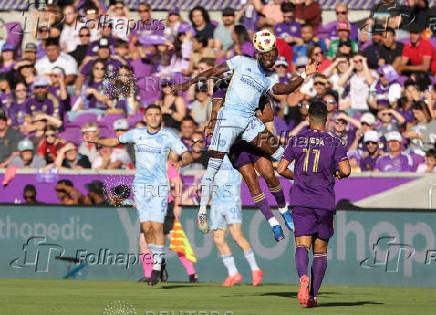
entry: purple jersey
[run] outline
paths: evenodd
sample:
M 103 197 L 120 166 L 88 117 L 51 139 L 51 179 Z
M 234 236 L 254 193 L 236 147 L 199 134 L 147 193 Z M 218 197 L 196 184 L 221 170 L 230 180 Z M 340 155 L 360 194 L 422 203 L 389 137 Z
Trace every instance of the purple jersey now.
M 283 23 L 276 24 L 274 28 L 275 32 L 275 35 L 278 37 L 285 38 L 289 36 L 296 37 L 298 38 L 301 37 L 301 25 L 297 22 L 295 20 L 288 24 L 283 22 Z
M 323 131 L 310 129 L 300 133 L 291 139 L 284 153 L 283 158 L 290 162 L 295 161 L 294 177 L 295 183 L 291 188 L 291 192 L 290 196 L 291 200 L 290 205 L 293 207 L 301 207 L 331 210 L 335 210 L 335 193 L 334 188 L 335 180 L 334 175 L 338 167 L 338 163 L 348 159 L 346 150 L 339 138 L 330 133 Z
M 365 152 L 362 156 L 359 162 L 360 167 L 362 172 L 374 171 L 376 167 L 376 163 L 378 158 L 384 154 L 384 152 L 381 152 L 373 157 L 370 156 L 368 152 Z
M 34 98 L 31 98 L 26 100 L 25 104 L 26 112 L 27 114 L 32 115 L 33 112 L 37 111 L 41 111 L 49 115 L 53 115 L 54 113 L 54 107 L 55 107 L 52 99 L 48 99 L 48 97 L 46 100 L 40 101 Z
M 377 160 L 375 168 L 381 172 L 408 172 L 413 171 L 413 161 L 409 154 L 401 153 L 392 158 L 390 154 L 383 155 L 385 156 L 380 156 Z

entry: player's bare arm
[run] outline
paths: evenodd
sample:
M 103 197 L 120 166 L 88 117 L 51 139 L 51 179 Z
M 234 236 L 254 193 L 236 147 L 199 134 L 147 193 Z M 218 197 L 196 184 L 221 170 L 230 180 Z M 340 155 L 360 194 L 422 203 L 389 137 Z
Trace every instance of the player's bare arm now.
M 173 86 L 173 90 L 177 91 L 178 90 L 187 90 L 192 84 L 196 84 L 199 80 L 211 78 L 220 76 L 224 73 L 228 71 L 227 67 L 224 63 L 216 67 L 206 70 L 202 72 L 192 79 L 189 80 L 181 84 L 177 84 Z
M 351 172 L 351 167 L 348 160 L 346 160 L 338 163 L 338 170 L 337 170 L 335 175 L 337 179 L 341 179 L 345 178 L 349 176 Z
M 223 104 L 224 100 L 223 98 L 213 98 L 212 101 L 212 110 L 211 112 L 209 121 L 205 130 L 206 136 L 212 136 L 215 126 L 217 118 L 218 113 L 221 108 Z
M 262 111 L 259 112 L 261 113 L 258 117 L 261 121 L 265 123 L 274 121 L 274 112 L 271 106 L 270 102 L 267 102 L 264 107 Z
M 282 176 L 288 179 L 293 180 L 294 178 L 294 174 L 290 169 L 289 171 L 288 166 L 290 163 L 289 161 L 283 158 L 282 158 L 277 168 L 277 172 Z
M 311 61 L 310 63 L 306 65 L 305 71 L 305 75 L 300 76 L 296 79 L 289 82 L 289 84 L 282 83 L 278 83 L 273 86 L 273 93 L 277 95 L 284 95 L 289 94 L 293 92 L 299 87 L 301 86 L 307 76 L 309 76 L 317 72 L 318 64 L 317 62 Z

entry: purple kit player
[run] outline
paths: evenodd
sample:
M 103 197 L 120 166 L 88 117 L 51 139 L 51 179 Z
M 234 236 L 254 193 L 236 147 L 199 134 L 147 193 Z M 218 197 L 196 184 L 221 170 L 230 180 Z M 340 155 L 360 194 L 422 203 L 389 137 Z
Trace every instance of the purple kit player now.
M 335 178 L 340 179 L 349 176 L 351 171 L 346 150 L 341 141 L 332 134 L 325 131 L 325 127 L 327 119 L 327 109 L 324 103 L 316 101 L 310 104 L 309 113 L 309 130 L 303 132 L 292 138 L 281 160 L 277 170 L 279 174 L 295 181 L 290 194 L 292 213 L 295 226 L 296 250 L 295 257 L 297 271 L 300 278 L 300 286 L 297 297 L 301 305 L 308 307 L 317 306 L 317 297 L 327 266 L 327 242 L 334 232 L 333 221 L 334 223 L 335 195 L 334 187 Z M 308 253 L 313 243 L 313 258 L 311 272 L 311 284 L 308 275 Z M 294 176 L 289 176 L 288 164 L 295 161 Z

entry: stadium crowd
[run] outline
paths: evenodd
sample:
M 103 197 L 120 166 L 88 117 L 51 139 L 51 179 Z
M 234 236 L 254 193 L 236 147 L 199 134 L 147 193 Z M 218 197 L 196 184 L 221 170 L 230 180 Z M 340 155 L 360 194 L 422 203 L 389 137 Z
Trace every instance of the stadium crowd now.
M 298 91 L 288 96 L 272 96 L 275 109 L 275 130 L 284 144 L 308 126 L 308 108 L 313 100 L 323 100 L 328 106 L 328 130 L 336 134 L 347 148 L 353 172 L 436 172 L 436 48 L 436 40 L 432 38 L 428 20 L 429 4 L 426 0 L 411 0 L 401 6 L 394 1 L 386 0 L 374 6 L 368 18 L 356 24 L 349 22 L 350 12 L 345 4 L 336 5 L 336 21 L 323 25 L 320 4 L 314 0 L 274 1 L 249 0 L 240 10 L 223 8 L 221 21 L 212 21 L 206 9 L 196 6 L 189 11 L 189 20 L 184 22 L 177 7 L 170 9 L 164 21 L 154 19 L 151 6 L 142 1 L 136 8 L 128 8 L 123 1 L 114 1 L 107 7 L 100 1 L 75 1 L 74 5 L 51 4 L 31 15 L 39 20 L 31 42 L 22 42 L 20 37 L 11 33 L 1 45 L 0 70 L 0 167 L 48 169 L 135 169 L 134 147 L 127 145 L 111 148 L 84 142 L 83 135 L 97 132 L 102 138 L 119 136 L 132 128 L 144 126 L 143 117 L 144 108 L 153 103 L 161 106 L 164 126 L 175 130 L 193 154 L 194 162 L 180 171 L 206 169 L 208 158 L 204 129 L 207 125 L 212 105 L 213 80 L 201 81 L 186 92 L 175 93 L 171 86 L 185 77 L 194 76 L 236 55 L 256 56 L 251 40 L 254 32 L 260 29 L 268 29 L 276 34 L 279 54 L 274 70 L 280 82 L 285 83 L 293 79 L 311 59 L 319 61 L 319 72 L 307 80 Z M 137 10 L 140 20 L 130 23 L 130 10 Z M 60 183 L 60 191 L 71 190 L 70 183 Z M 390 17 L 382 28 L 379 23 L 387 12 Z M 58 12 L 56 20 L 51 12 Z

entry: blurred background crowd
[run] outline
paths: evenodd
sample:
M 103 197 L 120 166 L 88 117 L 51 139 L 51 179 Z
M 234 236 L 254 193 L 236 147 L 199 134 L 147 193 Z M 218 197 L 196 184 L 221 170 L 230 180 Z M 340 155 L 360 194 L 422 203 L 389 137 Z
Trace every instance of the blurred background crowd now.
M 223 7 L 217 20 L 213 20 L 205 8 L 193 5 L 185 21 L 176 5 L 166 12 L 166 19 L 155 19 L 152 6 L 145 2 L 127 5 L 122 1 L 102 1 L 94 0 L 59 1 L 43 3 L 28 13 L 34 24 L 30 40 L 24 40 L 18 31 L 23 25 L 13 24 L 0 40 L 0 168 L 36 168 L 46 172 L 51 169 L 135 169 L 134 148 L 128 145 L 111 148 L 83 142 L 85 133 L 97 133 L 102 137 L 116 137 L 133 128 L 144 126 L 143 117 L 144 108 L 153 103 L 161 106 L 164 126 L 177 132 L 193 154 L 194 162 L 180 171 L 205 169 L 208 161 L 204 132 L 212 106 L 213 80 L 201 81 L 186 92 L 174 93 L 171 86 L 238 55 L 257 57 L 251 42 L 254 31 L 267 28 L 276 34 L 279 54 L 274 70 L 280 82 L 288 82 L 301 72 L 311 58 L 319 62 L 319 73 L 308 79 L 298 91 L 288 96 L 271 96 L 275 112 L 275 129 L 283 144 L 308 126 L 308 110 L 312 101 L 316 99 L 326 102 L 329 112 L 327 128 L 341 138 L 348 151 L 354 172 L 436 172 L 436 78 L 436 42 L 432 30 L 432 3 L 426 0 L 409 0 L 401 4 L 391 0 L 377 1 L 364 19 L 350 21 L 354 12 L 344 4 L 335 5 L 335 20 L 325 23 L 322 19 L 323 3 L 311 0 L 280 1 L 242 0 L 236 7 Z M 62 183 L 61 191 L 68 190 L 69 183 Z M 131 18 L 133 11 L 139 19 Z

